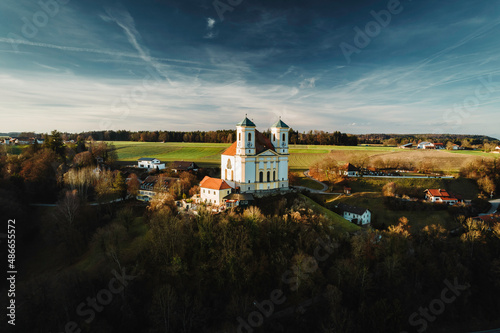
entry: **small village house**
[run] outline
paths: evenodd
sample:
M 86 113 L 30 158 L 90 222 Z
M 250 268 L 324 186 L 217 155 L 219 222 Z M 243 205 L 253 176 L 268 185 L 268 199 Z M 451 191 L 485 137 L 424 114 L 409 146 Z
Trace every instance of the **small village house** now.
M 445 190 L 441 189 L 426 189 L 425 192 L 426 199 L 431 202 L 436 203 L 443 203 L 451 205 L 453 205 L 459 202 L 459 198 L 456 198 L 458 197 L 452 195 Z
M 417 149 L 435 149 L 435 145 L 433 143 L 424 141 L 418 144 Z
M 349 163 L 348 163 L 341 167 L 341 168 L 339 172 L 342 176 L 343 175 L 350 177 L 355 177 L 359 176 L 360 172 L 360 169 Z
M 250 193 L 232 193 L 223 198 L 225 202 L 226 208 L 231 208 L 239 206 L 243 207 L 247 206 L 253 202 L 254 198 L 252 194 Z
M 148 176 L 140 185 L 137 197 L 138 200 L 143 201 L 149 202 L 157 193 L 162 192 L 167 192 L 172 184 L 178 181 L 178 179 L 169 177 L 153 176 Z
M 371 218 L 372 214 L 370 210 L 365 208 L 353 206 L 342 203 L 337 206 L 338 209 L 342 211 L 342 216 L 347 220 L 353 223 L 360 225 L 366 225 L 371 223 Z
M 175 161 L 170 164 L 170 169 L 177 173 L 185 171 L 198 171 L 199 168 L 197 164 L 193 162 L 185 161 Z
M 231 193 L 232 189 L 230 185 L 226 183 L 223 179 L 212 178 L 206 175 L 200 184 L 200 190 L 201 202 L 214 205 L 220 205 L 224 202 L 224 198 Z
M 138 168 L 147 169 L 151 170 L 152 169 L 156 169 L 161 170 L 165 169 L 165 163 L 160 163 L 162 162 L 158 159 L 154 158 L 142 158 L 138 159 Z

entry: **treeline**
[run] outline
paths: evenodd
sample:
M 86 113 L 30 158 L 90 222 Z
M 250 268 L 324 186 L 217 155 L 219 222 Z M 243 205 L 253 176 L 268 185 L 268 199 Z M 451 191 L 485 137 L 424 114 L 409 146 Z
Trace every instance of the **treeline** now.
M 410 143 L 414 143 L 416 144 L 423 141 L 447 143 L 448 141 L 459 145 L 466 142 L 470 145 L 481 145 L 488 142 L 498 142 L 498 139 L 487 136 L 479 135 L 470 135 L 448 134 L 363 134 L 357 136 L 360 144 L 385 144 L 400 145 Z
M 62 137 L 65 141 L 72 140 L 76 141 L 79 140 L 116 141 L 158 142 L 190 142 L 213 143 L 231 143 L 236 141 L 236 130 L 198 131 L 142 131 L 136 132 L 124 130 L 116 131 L 92 131 L 77 133 L 61 133 Z M 327 145 L 333 145 L 356 146 L 358 142 L 357 136 L 344 133 L 337 131 L 331 133 L 323 131 L 311 131 L 301 133 L 290 128 L 289 137 L 290 144 Z M 30 132 L 21 133 L 21 136 L 43 138 L 43 135 Z M 271 138 L 270 130 L 266 130 L 262 132 L 266 137 Z

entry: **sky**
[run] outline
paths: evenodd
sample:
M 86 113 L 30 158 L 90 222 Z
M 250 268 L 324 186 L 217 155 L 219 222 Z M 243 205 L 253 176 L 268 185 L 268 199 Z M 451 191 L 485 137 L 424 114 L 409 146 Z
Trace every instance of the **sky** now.
M 267 129 L 280 117 L 292 128 L 301 131 L 313 130 L 338 131 L 356 134 L 371 133 L 446 133 L 487 135 L 500 138 L 500 1 L 461 1 L 391 0 L 387 1 L 209 0 L 78 1 L 73 0 L 1 0 L 0 8 L 0 132 L 19 131 L 49 132 L 54 129 L 66 132 L 78 132 L 90 130 L 203 130 L 232 129 L 247 113 L 260 129 Z

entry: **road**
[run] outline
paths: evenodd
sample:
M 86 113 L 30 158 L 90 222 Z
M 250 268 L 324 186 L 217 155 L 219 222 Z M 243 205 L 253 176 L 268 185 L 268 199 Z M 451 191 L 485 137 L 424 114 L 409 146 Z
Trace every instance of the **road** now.
M 486 213 L 482 214 L 479 214 L 479 216 L 488 215 L 494 214 L 498 210 L 500 203 L 500 199 L 494 199 L 496 200 L 492 200 L 488 201 L 490 202 L 492 206 L 490 210 Z

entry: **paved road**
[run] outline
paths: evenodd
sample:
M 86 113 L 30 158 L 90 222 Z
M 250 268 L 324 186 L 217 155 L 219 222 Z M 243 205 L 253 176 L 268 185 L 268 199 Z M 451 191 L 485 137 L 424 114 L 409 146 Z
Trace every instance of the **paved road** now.
M 490 202 L 492 206 L 490 210 L 487 213 L 483 214 L 478 214 L 481 216 L 486 215 L 490 215 L 495 213 L 499 209 L 500 203 L 500 199 L 494 199 L 496 200 L 492 200 L 488 201 Z
M 321 185 L 322 187 L 322 189 L 320 190 L 312 190 L 310 191 L 321 192 L 325 192 L 328 188 L 329 187 L 325 184 L 315 179 L 309 175 L 309 170 L 305 171 L 304 170 L 304 175 L 311 180 L 312 180 L 317 183 Z

